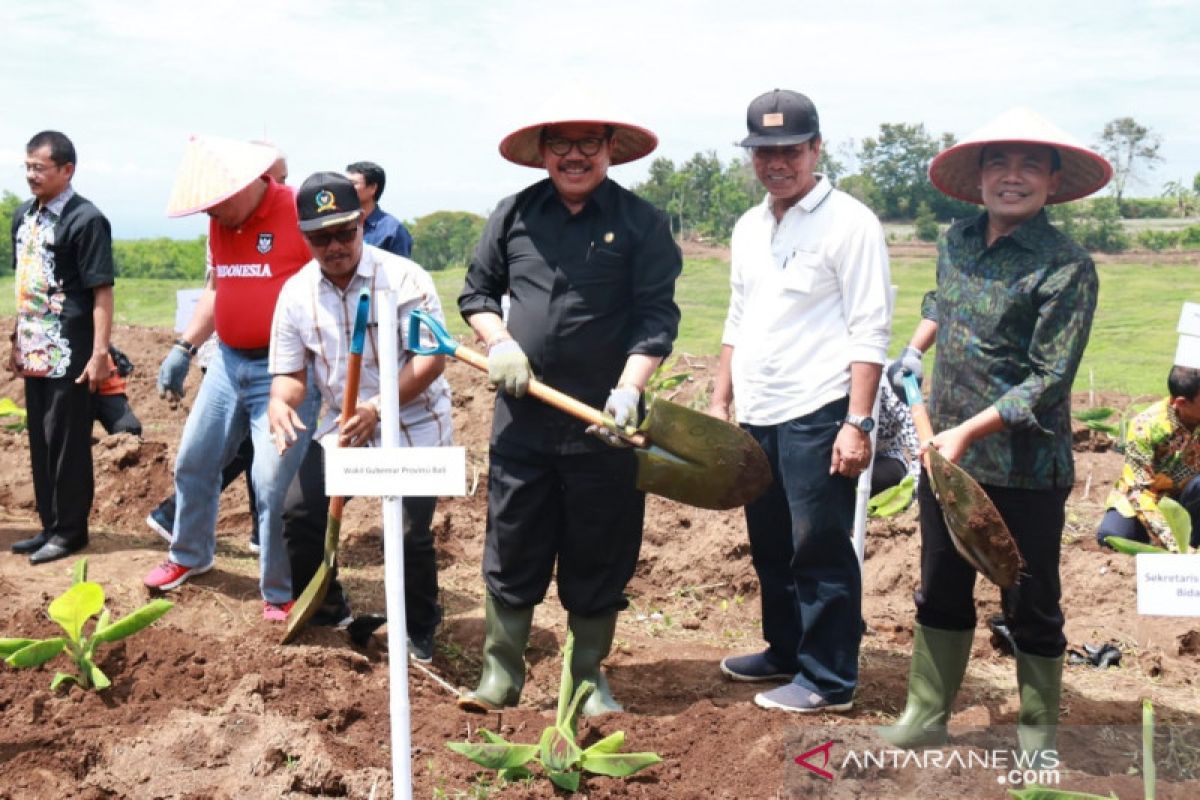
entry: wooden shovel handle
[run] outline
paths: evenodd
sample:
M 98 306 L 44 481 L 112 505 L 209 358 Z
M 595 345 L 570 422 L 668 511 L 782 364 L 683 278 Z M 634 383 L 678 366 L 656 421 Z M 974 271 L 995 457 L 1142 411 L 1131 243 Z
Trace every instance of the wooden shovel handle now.
M 535 379 L 531 379 L 528 388 L 528 393 L 537 399 L 591 425 L 606 426 L 606 420 L 612 421 L 604 413 L 578 400 Z M 461 344 L 454 350 L 453 357 L 470 366 L 486 373 L 488 371 L 487 358 L 481 354 Z M 643 434 L 632 434 L 624 438 L 631 444 L 638 447 L 643 447 L 647 444 Z

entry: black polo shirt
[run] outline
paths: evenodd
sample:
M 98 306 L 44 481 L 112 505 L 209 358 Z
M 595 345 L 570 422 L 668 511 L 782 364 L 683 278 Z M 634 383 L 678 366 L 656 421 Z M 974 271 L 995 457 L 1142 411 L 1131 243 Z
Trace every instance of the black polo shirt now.
M 501 314 L 500 298 L 508 291 L 510 304 L 507 328 L 528 356 L 535 376 L 544 382 L 596 408 L 601 408 L 631 354 L 669 355 L 681 315 L 673 299 L 674 285 L 682 269 L 682 259 L 664 213 L 607 178 L 592 194 L 580 212 L 572 215 L 561 201 L 549 177 L 502 201 L 489 219 L 472 261 L 458 302 L 463 318 L 485 311 Z M 509 441 L 536 451 L 566 453 L 598 451 L 608 447 L 584 432 L 585 424 L 529 396 L 519 399 L 498 391 L 491 443 Z

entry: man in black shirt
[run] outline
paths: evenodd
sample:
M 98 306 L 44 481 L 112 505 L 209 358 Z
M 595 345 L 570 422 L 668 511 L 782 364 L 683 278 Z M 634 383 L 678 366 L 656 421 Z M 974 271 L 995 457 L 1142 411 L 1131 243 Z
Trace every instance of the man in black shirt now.
M 584 115 L 552 113 L 504 138 L 500 154 L 517 164 L 546 168 L 549 177 L 502 201 L 490 218 L 471 262 L 459 302 L 461 313 L 488 348 L 490 379 L 498 388 L 490 447 L 489 508 L 483 567 L 487 593 L 483 673 L 478 688 L 458 701 L 466 710 L 483 711 L 517 704 L 524 681 L 524 652 L 535 606 L 543 599 L 557 561 L 558 592 L 576 642 L 571 668 L 575 681 L 590 680 L 598 686 L 582 710 L 588 715 L 620 710 L 599 667 L 611 648 L 618 612 L 628 605 L 623 591 L 636 566 L 641 540 L 645 496 L 635 488 L 636 464 L 632 450 L 607 446 L 618 441 L 605 429 L 587 430 L 575 419 L 524 394 L 532 376 L 610 414 L 616 426 L 636 425 L 643 411 L 642 394 L 651 375 L 671 349 L 680 315 L 672 294 L 683 263 L 664 214 L 607 178 L 607 167 L 646 156 L 658 144 L 653 132 L 591 109 Z M 501 315 L 501 299 L 507 292 L 510 302 L 507 321 Z
M 35 135 L 26 145 L 26 178 L 34 197 L 17 208 L 12 218 L 13 266 L 16 272 L 17 315 L 9 361 L 9 370 L 24 376 L 31 466 L 37 507 L 42 529 L 38 535 L 12 544 L 12 552 L 29 555 L 33 565 L 58 560 L 88 545 L 88 517 L 94 496 L 91 445 L 92 416 L 91 395 L 110 375 L 109 342 L 113 309 L 114 270 L 109 222 L 93 204 L 74 192 L 71 183 L 77 160 L 72 142 L 59 131 L 44 131 Z

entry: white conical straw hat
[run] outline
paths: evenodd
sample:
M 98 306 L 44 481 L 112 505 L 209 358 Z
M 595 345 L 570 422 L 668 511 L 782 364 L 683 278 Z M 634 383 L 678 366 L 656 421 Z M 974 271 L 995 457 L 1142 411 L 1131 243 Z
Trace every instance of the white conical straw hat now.
M 167 217 L 180 217 L 204 211 L 245 188 L 265 173 L 279 155 L 277 149 L 271 146 L 211 136 L 192 135 L 187 144 L 167 206 Z
M 980 188 L 980 153 L 987 144 L 1014 142 L 1044 145 L 1056 148 L 1061 158 L 1061 184 L 1059 190 L 1047 199 L 1048 204 L 1063 203 L 1092 194 L 1108 183 L 1112 176 L 1112 167 L 1104 157 L 1083 145 L 1073 137 L 1028 108 L 1017 107 L 1004 113 L 971 134 L 964 140 L 938 154 L 929 164 L 929 178 L 936 188 L 949 196 L 975 204 L 983 204 Z
M 609 99 L 593 89 L 575 84 L 567 87 L 550 97 L 530 122 L 504 137 L 499 146 L 500 153 L 505 159 L 524 166 L 540 167 L 544 165 L 539 149 L 539 138 L 543 126 L 554 124 L 577 123 L 608 125 L 614 128 L 611 164 L 616 165 L 636 160 L 650 153 L 657 147 L 658 139 L 649 129 L 629 122 L 627 113 L 615 107 Z

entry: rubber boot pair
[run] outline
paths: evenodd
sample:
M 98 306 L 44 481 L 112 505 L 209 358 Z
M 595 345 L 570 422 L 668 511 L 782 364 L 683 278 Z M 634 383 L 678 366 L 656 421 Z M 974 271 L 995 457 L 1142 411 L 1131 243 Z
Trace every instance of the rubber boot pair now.
M 485 603 L 485 640 L 483 648 L 483 666 L 479 685 L 475 690 L 461 695 L 457 703 L 462 710 L 484 713 L 508 706 L 514 706 L 518 703 L 525 679 L 524 653 L 529 638 L 534 608 L 515 609 L 505 606 L 488 592 Z
M 1024 757 L 1022 767 L 1026 769 L 1056 769 L 1059 765 L 1056 738 L 1062 682 L 1062 672 L 1064 657 L 1048 658 L 1025 653 L 1017 649 L 1015 653 L 1020 701 L 1017 732 L 1019 744 Z
M 973 630 L 952 631 L 927 627 L 917 624 L 914 628 L 913 648 L 908 682 L 906 707 L 896 723 L 881 730 L 881 736 L 894 747 L 909 749 L 940 745 L 948 741 L 947 724 L 952 703 L 960 687 L 968 662 L 974 634 Z
M 607 679 L 601 667 L 602 662 L 610 654 L 618 615 L 614 613 L 598 617 L 584 617 L 570 612 L 568 618 L 568 627 L 574 635 L 574 647 L 571 664 L 571 672 L 575 687 L 585 680 L 594 683 L 595 688 L 583 705 L 581 712 L 582 716 L 595 716 L 607 713 L 624 711 L 623 707 L 613 698 Z

